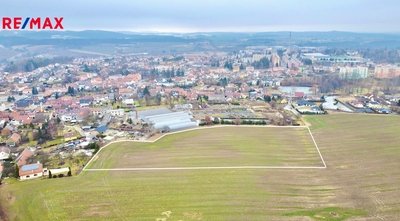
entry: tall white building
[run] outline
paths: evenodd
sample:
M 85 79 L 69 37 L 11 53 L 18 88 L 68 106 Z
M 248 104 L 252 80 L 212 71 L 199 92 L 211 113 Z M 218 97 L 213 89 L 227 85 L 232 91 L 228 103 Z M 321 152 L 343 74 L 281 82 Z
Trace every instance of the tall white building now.
M 368 67 L 361 66 L 357 66 L 353 67 L 346 66 L 344 67 L 340 67 L 339 74 L 340 78 L 345 79 L 363 79 L 368 77 Z

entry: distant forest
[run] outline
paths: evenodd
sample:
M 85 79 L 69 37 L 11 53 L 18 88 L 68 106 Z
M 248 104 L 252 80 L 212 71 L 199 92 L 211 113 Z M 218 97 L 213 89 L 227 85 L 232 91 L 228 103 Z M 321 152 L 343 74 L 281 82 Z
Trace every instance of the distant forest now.
M 48 66 L 46 65 L 57 63 L 67 63 L 72 61 L 74 59 L 71 57 L 56 57 L 54 58 L 32 58 L 25 60 L 14 61 L 8 62 L 5 68 L 4 69 L 5 72 L 15 73 L 16 72 L 29 72 L 41 67 Z

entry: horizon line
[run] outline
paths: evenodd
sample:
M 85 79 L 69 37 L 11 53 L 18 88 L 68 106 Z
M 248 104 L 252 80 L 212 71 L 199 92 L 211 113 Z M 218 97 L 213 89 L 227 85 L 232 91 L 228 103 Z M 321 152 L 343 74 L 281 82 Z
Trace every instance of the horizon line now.
M 121 29 L 117 30 L 111 29 L 74 29 L 52 30 L 33 30 L 26 29 L 22 30 L 1 30 L 0 33 L 3 32 L 73 32 L 96 31 L 110 32 L 119 33 L 127 33 L 150 34 L 196 34 L 219 33 L 247 33 L 251 34 L 262 33 L 335 33 L 333 32 L 340 33 L 367 34 L 400 34 L 400 31 L 370 31 L 359 31 L 337 30 L 297 30 L 293 31 L 289 30 L 269 31 L 264 30 L 262 31 L 241 31 L 225 30 L 217 31 L 219 30 L 211 31 L 161 31 L 131 30 L 127 30 Z

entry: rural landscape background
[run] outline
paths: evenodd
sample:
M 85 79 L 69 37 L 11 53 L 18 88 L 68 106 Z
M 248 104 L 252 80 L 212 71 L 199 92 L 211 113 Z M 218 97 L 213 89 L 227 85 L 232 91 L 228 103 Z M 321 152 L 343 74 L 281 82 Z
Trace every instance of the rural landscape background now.
M 124 220 L 181 221 L 265 221 L 400 221 L 400 83 L 400 2 L 393 0 L 304 1 L 220 0 L 149 0 L 145 1 L 111 0 L 97 1 L 45 0 L 33 1 L 16 0 L 2 2 L 0 9 L 0 221 Z

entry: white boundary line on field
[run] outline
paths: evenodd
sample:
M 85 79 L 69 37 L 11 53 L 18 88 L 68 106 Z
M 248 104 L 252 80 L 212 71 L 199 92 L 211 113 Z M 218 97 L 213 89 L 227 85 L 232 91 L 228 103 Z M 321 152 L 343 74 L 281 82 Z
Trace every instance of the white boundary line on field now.
M 319 166 L 267 166 L 205 166 L 203 167 L 152 167 L 146 168 L 148 167 L 140 168 L 122 168 L 100 169 L 86 169 L 86 171 L 150 171 L 171 170 L 203 170 L 224 169 L 324 169 L 327 167 Z
M 292 126 L 258 125 L 216 125 L 218 126 L 192 128 L 180 131 L 166 133 L 153 140 L 123 140 L 113 141 L 100 148 L 98 152 L 92 157 L 84 167 L 81 171 L 145 171 L 168 170 L 201 170 L 224 169 L 323 169 L 327 168 L 326 164 L 324 160 L 317 144 L 308 126 Z M 307 128 L 313 142 L 316 148 L 322 162 L 324 166 L 215 166 L 193 167 L 161 167 L 127 168 L 120 168 L 98 169 L 87 169 L 88 165 L 94 160 L 97 159 L 97 155 L 105 148 L 113 144 L 123 142 L 153 143 L 156 142 L 166 136 L 179 133 L 196 130 L 207 129 L 220 128 L 223 127 L 246 127 L 275 128 Z
M 315 146 L 317 150 L 321 160 L 324 166 L 324 168 L 327 168 L 325 161 L 322 155 L 316 142 L 311 131 L 309 127 L 307 127 L 309 133 Z

